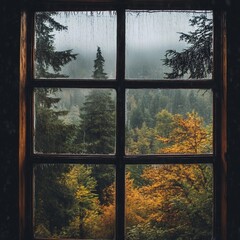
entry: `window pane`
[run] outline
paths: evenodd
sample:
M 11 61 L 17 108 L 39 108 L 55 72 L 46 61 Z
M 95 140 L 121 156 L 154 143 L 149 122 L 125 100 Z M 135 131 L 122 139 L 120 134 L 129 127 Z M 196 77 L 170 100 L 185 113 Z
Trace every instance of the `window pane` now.
M 126 79 L 172 79 L 178 78 L 187 79 L 195 79 L 212 78 L 212 55 L 213 57 L 212 40 L 213 27 L 212 18 L 212 12 L 208 11 L 128 11 L 126 14 Z
M 55 238 L 98 239 L 114 239 L 115 227 L 114 228 L 115 218 L 115 168 L 111 165 L 80 165 L 54 164 L 37 165 L 34 169 L 34 234 L 36 238 Z
M 131 89 L 126 92 L 126 148 L 126 154 L 173 154 L 177 153 L 186 154 L 193 154 L 212 153 L 213 117 L 213 99 L 211 90 L 189 89 L 141 89 Z
M 130 240 L 153 239 L 212 239 L 213 196 L 213 173 L 211 165 L 202 164 L 194 165 L 128 165 L 126 173 L 126 239 Z
M 38 12 L 35 16 L 35 60 L 35 78 L 64 78 L 99 79 L 114 79 L 116 75 L 116 13 L 113 11 L 94 11 L 86 12 Z
M 115 141 L 116 123 L 115 119 L 116 111 L 116 95 L 114 90 L 106 89 L 72 89 L 36 88 L 34 93 L 35 99 L 34 124 L 34 152 L 39 153 L 66 153 L 89 154 L 114 154 L 115 150 Z

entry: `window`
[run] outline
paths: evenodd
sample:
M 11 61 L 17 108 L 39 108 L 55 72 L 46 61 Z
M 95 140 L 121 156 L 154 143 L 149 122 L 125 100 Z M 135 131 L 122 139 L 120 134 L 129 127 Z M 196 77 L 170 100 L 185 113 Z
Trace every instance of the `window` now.
M 219 235 L 219 199 L 218 178 L 220 135 L 218 119 L 220 108 L 218 97 L 220 93 L 220 61 L 215 50 L 219 45 L 215 41 L 220 24 L 216 19 L 214 11 L 203 8 L 186 6 L 169 8 L 167 3 L 151 2 L 146 8 L 142 2 L 120 4 L 109 2 L 93 4 L 77 2 L 70 4 L 65 1 L 58 3 L 51 0 L 49 6 L 42 3 L 36 4 L 29 14 L 27 24 L 31 41 L 28 47 L 27 55 L 29 70 L 27 74 L 27 164 L 29 171 L 26 186 L 27 235 L 29 239 L 119 239 L 123 240 L 158 239 L 212 239 Z

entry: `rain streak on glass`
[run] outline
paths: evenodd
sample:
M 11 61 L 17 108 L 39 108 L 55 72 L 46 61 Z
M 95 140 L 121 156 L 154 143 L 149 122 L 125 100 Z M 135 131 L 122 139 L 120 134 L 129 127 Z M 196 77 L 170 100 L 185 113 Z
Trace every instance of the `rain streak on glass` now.
M 212 79 L 212 60 L 213 52 L 212 45 L 213 23 L 211 11 L 151 11 L 127 11 L 126 16 L 126 79 L 188 79 Z
M 102 59 L 101 63 L 103 68 L 102 70 L 105 74 L 98 79 L 116 79 L 116 12 L 112 11 L 82 11 L 80 12 L 37 12 L 35 15 L 35 43 L 34 66 L 34 78 L 50 79 L 54 78 L 87 79 L 95 79 L 93 73 L 95 69 L 94 62 L 97 58 L 97 54 L 100 50 Z

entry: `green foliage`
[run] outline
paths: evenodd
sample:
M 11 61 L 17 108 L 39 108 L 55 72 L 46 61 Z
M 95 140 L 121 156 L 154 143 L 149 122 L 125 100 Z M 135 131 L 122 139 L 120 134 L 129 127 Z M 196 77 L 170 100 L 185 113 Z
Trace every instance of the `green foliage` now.
M 71 193 L 69 188 L 62 184 L 63 174 L 68 172 L 69 168 L 65 165 L 59 165 L 43 165 L 36 167 L 34 172 L 35 174 L 35 235 L 38 237 L 46 237 L 50 235 L 59 234 L 62 228 L 69 222 L 72 217 L 71 212 L 72 205 L 74 201 L 74 197 Z
M 172 113 L 175 114 L 182 114 L 186 113 L 186 109 L 187 107 L 186 103 L 187 99 L 180 90 L 175 90 L 175 93 L 172 100 Z
M 165 73 L 167 79 L 171 79 L 180 78 L 186 76 L 190 79 L 194 79 L 205 78 L 212 73 L 213 67 L 213 61 L 212 42 L 213 38 L 212 34 L 213 28 L 213 23 L 212 19 L 208 19 L 206 15 L 203 14 L 199 16 L 195 16 L 190 20 L 190 25 L 196 27 L 196 30 L 192 32 L 186 33 L 180 32 L 180 41 L 184 41 L 191 46 L 180 52 L 173 50 L 167 50 L 165 55 L 165 59 L 163 59 L 164 65 L 168 66 L 172 69 L 172 73 Z
M 115 145 L 115 125 L 116 127 L 115 118 L 115 104 L 113 100 L 111 91 L 102 89 L 100 90 L 92 90 L 86 97 L 85 101 L 83 105 L 81 117 L 81 128 L 83 132 L 85 148 L 83 152 L 92 154 L 96 153 L 101 154 L 107 154 L 114 153 Z
M 55 90 L 49 89 L 36 89 L 35 92 L 35 151 L 45 153 L 57 153 L 65 151 L 65 143 L 69 135 L 71 135 L 72 126 L 64 124 L 60 117 L 65 116 L 68 112 L 64 111 L 55 110 L 54 106 L 55 106 L 60 99 L 53 97 Z M 50 97 L 49 92 L 53 92 Z
M 210 91 L 202 90 L 192 90 L 174 89 L 168 90 L 160 89 L 146 89 L 142 90 L 136 89 L 132 89 L 127 92 L 127 130 L 138 128 L 142 127 L 144 121 L 149 128 L 154 128 L 156 124 L 156 118 L 157 114 L 163 110 L 167 110 L 169 113 L 176 114 L 185 114 L 194 110 L 199 113 L 200 116 L 203 117 L 206 124 L 211 122 L 212 114 L 212 95 Z
M 139 107 L 136 107 L 131 113 L 130 118 L 131 128 L 141 128 L 141 127 L 143 123 L 143 113 Z
M 88 236 L 91 236 L 91 231 L 93 227 L 93 221 L 96 221 L 96 211 L 100 211 L 99 207 L 98 196 L 95 192 L 96 185 L 96 181 L 92 175 L 92 171 L 91 167 L 83 165 L 74 165 L 64 176 L 63 182 L 66 187 L 71 191 L 71 194 L 74 198 L 74 202 L 71 209 L 72 220 L 65 227 L 61 234 L 66 237 L 85 238 Z
M 161 239 L 161 234 L 159 229 L 152 226 L 151 225 L 150 223 L 142 223 L 144 224 L 139 224 L 131 227 L 127 227 L 126 232 L 127 230 L 126 239 L 129 240 L 136 240 L 141 239 L 154 240 Z
M 82 110 L 81 119 L 82 119 L 80 127 L 82 132 L 81 134 L 83 138 L 84 153 L 96 154 L 113 154 L 115 149 L 115 128 L 116 124 L 115 119 L 115 104 L 112 98 L 112 93 L 108 90 L 92 90 L 86 97 Z M 104 198 L 103 189 L 111 185 L 114 180 L 114 167 L 107 165 L 95 165 L 91 167 L 97 182 L 97 186 L 96 187 L 101 203 L 105 202 Z
M 150 154 L 154 152 L 155 152 L 154 146 L 155 138 L 155 130 L 152 128 L 147 127 L 146 123 L 144 122 L 141 128 L 136 128 L 131 130 L 128 134 L 128 139 L 126 147 L 126 152 L 129 154 Z
M 156 129 L 157 133 L 163 137 L 169 137 L 169 136 L 171 132 L 175 126 L 174 120 L 173 118 L 173 114 L 172 114 L 165 109 L 164 109 L 156 115 Z

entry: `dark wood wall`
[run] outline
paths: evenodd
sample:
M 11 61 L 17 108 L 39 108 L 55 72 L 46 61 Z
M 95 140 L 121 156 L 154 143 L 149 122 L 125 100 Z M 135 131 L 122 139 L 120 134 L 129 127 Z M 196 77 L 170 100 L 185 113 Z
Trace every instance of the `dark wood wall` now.
M 19 130 L 18 126 L 19 122 L 19 103 L 18 99 L 19 93 L 19 56 L 20 22 L 20 14 L 19 1 L 15 0 L 1 0 L 0 9 L 0 27 L 1 31 L 0 36 L 0 240 L 6 240 L 10 239 L 13 240 L 18 239 L 18 157 L 18 134 Z
M 228 174 L 227 178 L 228 188 L 228 193 L 227 197 L 228 201 L 228 225 L 228 240 L 240 240 L 240 12 L 239 1 L 235 1 L 229 8 L 227 21 L 228 35 L 227 34 L 228 40 L 228 102 L 227 106 L 228 106 L 227 118 L 228 122 L 227 124 L 228 128 L 227 135 L 227 158 Z
M 0 116 L 0 240 L 13 240 L 18 239 L 19 227 L 19 205 L 18 200 L 19 188 L 18 162 L 19 148 L 19 80 L 20 24 L 21 8 L 20 4 L 21 0 L 1 0 L 0 9 L 0 26 L 1 31 L 0 36 Z M 227 58 L 228 71 L 227 74 L 228 78 L 227 103 L 227 130 L 225 143 L 227 148 L 226 163 L 227 168 L 225 172 L 227 174 L 221 178 L 226 181 L 227 190 L 223 197 L 227 199 L 227 206 L 221 206 L 225 209 L 226 221 L 222 221 L 227 225 L 227 235 L 229 240 L 240 240 L 240 15 L 239 0 L 226 0 L 222 1 L 222 5 L 218 5 L 220 1 L 212 0 L 213 6 L 225 8 L 227 12 L 227 47 L 228 51 Z

